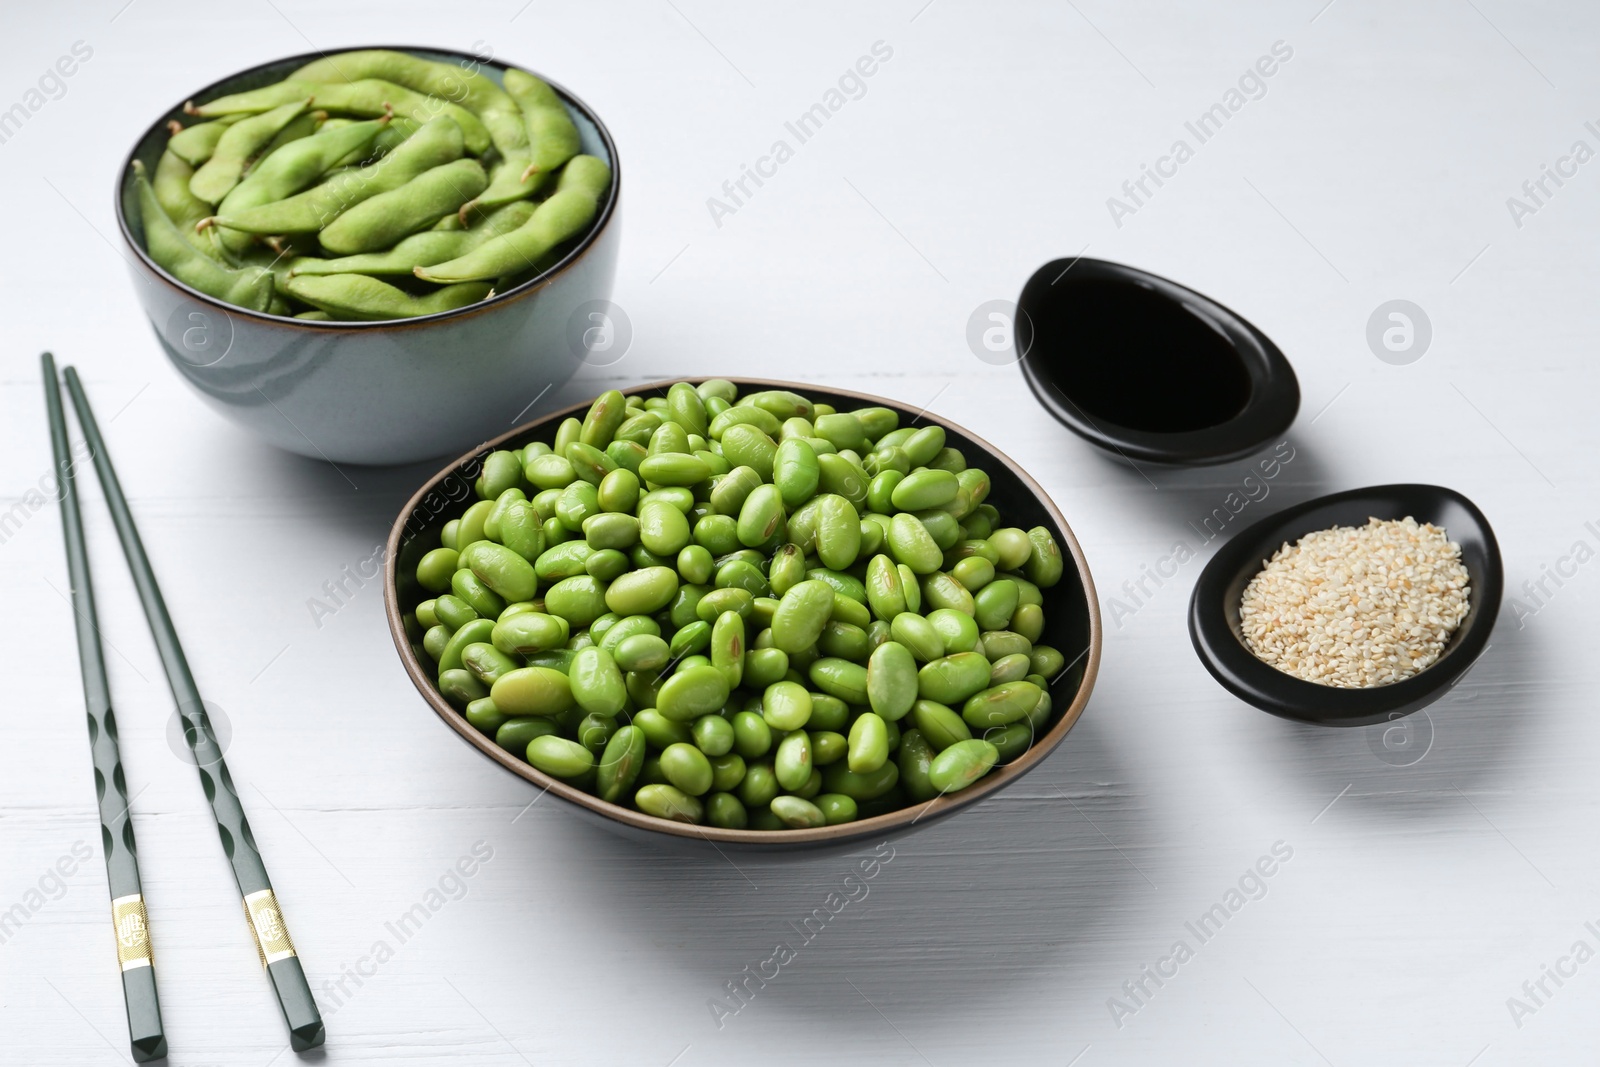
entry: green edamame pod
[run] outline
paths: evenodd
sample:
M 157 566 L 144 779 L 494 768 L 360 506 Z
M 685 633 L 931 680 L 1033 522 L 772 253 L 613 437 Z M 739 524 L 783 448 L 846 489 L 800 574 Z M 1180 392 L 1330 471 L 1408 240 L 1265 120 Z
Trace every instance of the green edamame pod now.
M 427 60 L 401 52 L 374 49 L 338 53 L 312 62 L 292 73 L 290 80 L 330 83 L 356 82 L 367 79 L 381 79 L 409 89 L 437 101 L 452 101 L 478 117 L 487 129 L 493 144 L 503 156 L 526 147 L 527 134 L 520 112 L 514 100 L 488 77 L 476 70 L 468 70 L 464 66 Z
M 525 202 L 517 202 L 500 209 L 469 229 L 451 231 L 429 230 L 406 237 L 389 250 L 327 259 L 299 257 L 289 263 L 290 276 L 352 273 L 375 275 L 411 275 L 416 266 L 442 262 L 464 254 L 490 238 L 516 228 L 530 216 L 535 206 Z
M 194 196 L 188 186 L 195 170 L 190 164 L 169 149 L 161 154 L 151 180 L 156 199 L 179 232 L 195 249 L 209 256 L 215 256 L 216 246 L 209 236 L 196 230 L 196 224 L 211 214 L 210 205 Z
M 375 278 L 359 274 L 339 274 L 323 276 L 308 275 L 289 278 L 284 285 L 289 295 L 315 306 L 339 319 L 372 321 L 429 315 L 464 307 L 485 299 L 493 289 L 488 283 L 472 282 L 446 286 L 428 294 L 415 296 Z M 262 272 L 267 279 L 270 291 L 271 273 Z
M 516 102 L 524 126 L 520 144 L 513 146 L 497 143 L 502 158 L 491 172 L 491 183 L 477 201 L 483 205 L 494 205 L 526 197 L 536 192 L 557 166 L 578 150 L 578 137 L 565 108 L 546 85 L 520 71 L 508 68 L 504 77 L 505 87 Z M 553 166 L 541 166 L 542 158 L 535 145 L 548 140 L 542 130 L 553 122 L 563 123 L 571 130 L 570 149 Z
M 430 121 L 374 165 L 344 171 L 301 193 L 282 200 L 214 218 L 215 225 L 256 234 L 288 234 L 317 232 L 347 211 L 373 197 L 398 189 L 426 171 L 459 159 L 464 150 L 461 128 L 446 115 Z
M 199 167 L 209 160 L 224 132 L 242 116 L 230 116 L 175 130 L 167 144 L 167 148 L 192 167 Z
M 531 151 L 528 177 L 553 171 L 576 156 L 581 146 L 578 132 L 564 104 L 550 86 L 518 68 L 507 68 L 504 75 L 505 90 L 517 104 L 523 116 Z
M 369 145 L 362 149 L 348 154 L 335 162 L 332 170 L 365 165 L 384 157 L 419 130 L 422 124 L 407 117 L 395 116 L 377 135 Z M 330 119 L 324 125 L 324 129 L 334 124 L 353 120 Z
M 459 159 L 424 172 L 398 188 L 380 193 L 345 211 L 320 231 L 317 239 L 329 251 L 345 254 L 367 252 L 390 247 L 409 234 L 425 228 L 443 216 L 456 211 L 486 186 L 488 177 L 477 160 Z
M 307 109 L 312 100 L 307 97 L 243 119 L 225 128 L 212 154 L 196 171 L 189 184 L 196 198 L 217 205 L 240 182 L 246 165 L 276 134 Z
M 490 145 L 489 132 L 472 112 L 446 99 L 425 95 L 391 82 L 375 78 L 366 78 L 344 84 L 320 83 L 297 79 L 290 79 L 252 90 L 220 97 L 189 109 L 190 113 L 206 117 L 241 116 L 259 113 L 286 104 L 311 97 L 315 106 L 328 110 L 377 118 L 390 112 L 419 124 L 446 114 L 462 128 L 467 148 L 480 156 Z
M 416 277 L 442 284 L 465 281 L 492 279 L 525 271 L 542 255 L 585 229 L 596 215 L 599 199 L 610 186 L 611 170 L 603 161 L 591 156 L 577 156 L 563 169 L 555 192 L 537 208 L 526 224 L 508 234 L 492 239 L 465 256 L 436 265 L 416 268 Z
M 266 156 L 252 167 L 241 181 L 223 199 L 216 213 L 220 215 L 234 214 L 247 208 L 280 200 L 299 192 L 310 186 L 335 165 L 339 159 L 352 152 L 363 151 L 390 121 L 385 118 L 338 127 L 300 138 Z M 224 231 L 224 243 L 228 242 L 230 235 L 247 240 L 248 236 L 236 231 Z
M 187 240 L 161 207 L 139 161 L 132 163 L 135 171 L 134 179 L 145 249 L 155 263 L 180 281 L 201 292 L 236 305 L 258 311 L 266 311 L 273 299 L 272 273 L 260 268 L 229 269 L 201 252 Z

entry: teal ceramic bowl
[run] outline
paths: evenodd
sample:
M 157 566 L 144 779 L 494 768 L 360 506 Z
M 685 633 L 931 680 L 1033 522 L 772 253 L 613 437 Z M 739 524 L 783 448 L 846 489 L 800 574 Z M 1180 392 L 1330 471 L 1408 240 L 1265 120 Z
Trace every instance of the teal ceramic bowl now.
M 115 211 L 139 299 L 169 362 L 205 402 L 233 422 L 276 447 L 314 458 L 355 464 L 396 464 L 459 452 L 522 421 L 536 398 L 567 381 L 594 352 L 595 326 L 609 324 L 619 233 L 620 165 L 613 138 L 591 108 L 554 82 L 580 133 L 583 151 L 608 162 L 613 181 L 588 235 L 544 273 L 476 305 L 430 316 L 381 322 L 310 322 L 238 308 L 191 289 L 154 265 L 136 235 L 131 163 L 136 158 L 152 171 L 168 137 L 167 121 L 183 115 L 181 102 L 159 117 L 136 142 L 117 177 Z M 215 82 L 191 96 L 197 102 L 275 82 L 322 53 L 308 53 L 266 63 Z M 481 71 L 498 82 L 507 65 L 448 50 L 376 45 Z

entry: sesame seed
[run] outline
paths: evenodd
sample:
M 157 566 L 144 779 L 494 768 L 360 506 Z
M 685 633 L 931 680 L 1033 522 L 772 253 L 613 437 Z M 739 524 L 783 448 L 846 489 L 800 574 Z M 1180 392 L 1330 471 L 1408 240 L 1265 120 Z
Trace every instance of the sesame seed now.
M 1458 545 L 1440 528 L 1408 517 L 1403 520 L 1370 519 L 1366 527 L 1336 527 L 1307 534 L 1292 545 L 1285 543 L 1252 579 L 1243 593 L 1240 609 L 1242 635 L 1247 648 L 1262 662 L 1307 681 L 1340 688 L 1362 688 L 1392 684 L 1425 670 L 1437 660 L 1469 610 L 1469 577 Z

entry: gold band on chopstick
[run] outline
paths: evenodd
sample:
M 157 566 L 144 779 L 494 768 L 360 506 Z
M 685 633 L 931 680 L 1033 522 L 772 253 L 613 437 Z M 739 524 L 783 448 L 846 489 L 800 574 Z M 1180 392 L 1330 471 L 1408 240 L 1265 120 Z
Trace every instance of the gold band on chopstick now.
M 116 935 L 118 958 L 122 971 L 152 966 L 153 961 L 145 906 L 140 893 L 112 899 L 114 931 Z
M 279 960 L 295 956 L 296 952 L 284 922 L 274 894 L 270 888 L 246 895 L 243 899 L 244 909 L 254 937 L 263 967 Z

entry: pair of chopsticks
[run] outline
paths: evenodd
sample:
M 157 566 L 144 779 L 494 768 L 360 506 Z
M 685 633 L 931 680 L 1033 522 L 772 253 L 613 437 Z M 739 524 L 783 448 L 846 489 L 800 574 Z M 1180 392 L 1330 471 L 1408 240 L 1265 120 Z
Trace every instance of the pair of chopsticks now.
M 79 377 L 70 365 L 63 375 L 183 722 L 186 735 L 238 886 L 257 951 L 279 1001 L 295 1052 L 321 1045 L 326 1033 L 221 751 Z M 101 643 L 66 423 L 53 356 L 41 356 L 53 454 L 60 483 L 60 500 L 71 589 L 119 961 L 121 967 L 133 1058 L 141 1063 L 167 1055 L 154 974 L 153 961 L 111 698 Z

